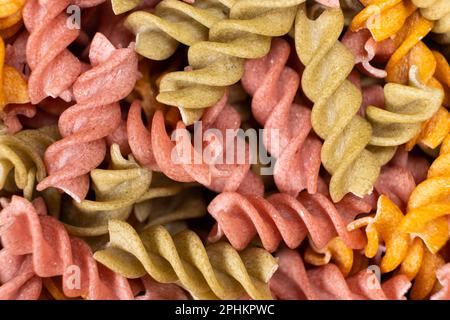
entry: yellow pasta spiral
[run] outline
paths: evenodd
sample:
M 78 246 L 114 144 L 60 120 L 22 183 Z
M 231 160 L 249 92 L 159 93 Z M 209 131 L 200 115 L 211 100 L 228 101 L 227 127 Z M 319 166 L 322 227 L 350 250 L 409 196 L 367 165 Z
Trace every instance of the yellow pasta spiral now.
M 163 283 L 172 283 L 177 282 L 192 294 L 193 298 L 204 299 L 236 299 L 242 297 L 245 292 L 253 299 L 272 299 L 267 283 L 277 268 L 277 260 L 264 250 L 259 248 L 252 248 L 239 252 L 225 242 L 204 246 L 198 236 L 190 230 L 183 231 L 172 237 L 164 227 L 158 225 L 147 228 L 139 234 L 127 223 L 119 220 L 110 220 L 109 225 L 110 242 L 106 249 L 98 251 L 94 254 L 95 259 L 110 269 L 129 278 L 137 278 L 147 274 L 157 281 Z
M 198 0 L 192 5 L 186 3 L 179 0 L 162 0 L 156 7 L 154 12 L 138 11 L 130 14 L 125 21 L 125 26 L 131 30 L 136 36 L 136 51 L 140 54 L 152 60 L 164 60 L 170 57 L 175 51 L 180 43 L 190 46 L 197 42 L 208 39 L 208 29 L 216 22 L 226 17 L 226 6 L 220 4 L 230 2 L 230 0 Z
M 148 224 L 163 223 L 206 215 L 205 205 L 200 195 L 191 190 L 188 198 L 186 192 L 171 198 L 167 198 L 178 194 L 183 190 L 182 184 L 166 183 L 153 179 L 151 171 L 138 165 L 131 156 L 129 160 L 124 159 L 117 144 L 112 144 L 111 149 L 111 164 L 109 169 L 93 169 L 90 174 L 95 195 L 95 200 L 84 200 L 79 203 L 73 201 L 71 206 L 65 211 L 62 219 L 65 223 L 68 230 L 72 235 L 88 237 L 98 236 L 108 233 L 108 221 L 112 219 L 126 220 L 134 210 L 139 221 Z M 157 198 L 165 198 L 165 210 L 151 202 Z
M 438 34 L 438 40 L 443 43 L 450 43 L 450 4 L 448 0 L 412 0 L 412 2 L 415 6 L 419 7 L 421 12 L 422 16 L 429 20 L 434 21 L 434 25 L 432 31 Z
M 419 133 L 421 129 L 421 125 L 435 114 L 441 106 L 444 96 L 442 90 L 430 88 L 421 83 L 419 79 L 417 67 L 412 66 L 410 70 L 410 86 L 393 83 L 386 84 L 384 88 L 385 104 L 385 108 L 380 108 L 372 106 L 368 106 L 366 110 L 366 117 L 372 125 L 373 130 L 370 144 L 375 146 L 388 147 L 398 146 L 407 142 Z
M 418 185 L 412 193 L 408 202 L 408 210 L 406 215 L 401 224 L 402 230 L 411 234 L 419 234 L 432 252 L 437 252 L 447 242 L 449 232 L 448 228 L 447 215 L 450 214 L 450 133 L 445 139 L 441 146 L 439 157 L 433 163 L 429 169 L 427 179 Z
M 19 30 L 22 25 L 22 9 L 26 1 L 24 0 L 5 0 L 0 2 L 0 36 L 3 38 L 7 38 L 15 34 Z
M 295 39 L 297 52 L 305 68 L 302 78 L 302 86 L 303 90 L 310 100 L 314 102 L 311 118 L 314 130 L 324 141 L 321 154 L 322 163 L 328 172 L 332 175 L 330 183 L 330 194 L 334 202 L 339 201 L 349 192 L 359 196 L 363 196 L 371 192 L 380 171 L 380 166 L 388 162 L 395 152 L 395 148 L 366 148 L 372 138 L 372 129 L 368 121 L 357 115 L 362 99 L 362 93 L 352 84 L 347 79 L 355 64 L 353 56 L 343 44 L 338 40 L 344 24 L 344 18 L 341 9 L 326 10 L 315 20 L 311 20 L 307 17 L 306 8 L 303 4 L 298 11 L 295 29 Z
M 426 247 L 421 238 L 433 237 L 433 232 L 439 232 L 440 225 L 436 224 L 432 226 L 438 229 L 428 230 L 416 235 L 420 236 L 414 238 L 404 231 L 401 226 L 404 216 L 400 209 L 388 198 L 383 195 L 378 198 L 377 212 L 374 217 L 366 217 L 358 219 L 348 225 L 348 229 L 353 230 L 357 228 L 365 227 L 368 242 L 365 250 L 365 254 L 368 258 L 372 258 L 376 256 L 380 248 L 380 244 L 384 243 L 385 249 L 385 253 L 381 261 L 380 268 L 382 273 L 390 272 L 397 269 L 397 272 L 405 275 L 411 280 L 415 279 L 411 294 L 411 299 L 423 299 L 429 296 L 436 284 L 436 278 L 435 273 L 438 268 L 444 264 L 443 258 L 437 254 L 435 248 Z
M 252 59 L 264 57 L 269 51 L 272 37 L 282 36 L 288 33 L 292 27 L 297 6 L 306 0 L 234 0 L 227 3 L 230 7 L 230 18 L 217 22 L 210 28 L 209 41 L 198 42 L 190 47 L 188 53 L 190 70 L 169 73 L 162 78 L 160 85 L 160 94 L 156 97 L 159 102 L 180 108 L 183 121 L 187 124 L 191 124 L 200 118 L 204 109 L 213 105 L 223 97 L 225 88 L 238 82 L 243 75 L 245 59 Z
M 59 135 L 56 126 L 51 126 L 33 130 L 23 130 L 13 135 L 5 134 L 0 134 L 0 189 L 9 193 L 13 193 L 22 192 L 24 197 L 31 201 L 35 196 L 35 186 L 39 182 L 46 176 L 46 169 L 43 160 L 45 149 L 57 139 Z M 50 188 L 50 190 L 40 193 L 46 198 L 50 213 L 56 216 L 59 212 L 59 207 L 60 197 L 56 190 Z

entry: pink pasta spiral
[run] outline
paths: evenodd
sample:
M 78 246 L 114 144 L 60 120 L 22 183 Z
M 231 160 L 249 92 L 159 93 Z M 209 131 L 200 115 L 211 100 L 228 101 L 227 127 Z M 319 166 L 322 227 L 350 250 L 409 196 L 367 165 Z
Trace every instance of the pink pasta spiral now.
M 182 122 L 178 122 L 176 130 L 172 133 L 173 141 L 166 130 L 162 111 L 156 111 L 152 120 L 150 133 L 142 121 L 140 104 L 137 102 L 132 105 L 128 114 L 127 129 L 129 144 L 133 154 L 140 164 L 154 170 L 160 171 L 173 180 L 181 182 L 198 182 L 216 192 L 229 191 L 236 191 L 247 194 L 262 194 L 264 188 L 260 177 L 250 170 L 250 154 L 248 144 L 242 140 L 243 144 L 238 144 L 239 138 L 234 135 L 231 142 L 225 140 L 227 130 L 239 129 L 241 122 L 239 113 L 231 106 L 227 104 L 228 94 L 227 92 L 217 104 L 206 110 L 201 121 L 194 131 L 194 140 L 199 139 L 203 151 L 207 150 L 214 151 L 207 161 L 205 157 L 205 152 L 199 152 L 192 144 L 190 133 Z M 227 162 L 227 152 L 231 151 L 226 145 L 236 148 L 240 145 L 244 145 L 244 149 L 234 150 L 234 158 Z M 239 155 L 243 156 L 240 163 L 238 159 Z M 211 127 L 214 131 L 207 133 Z M 213 154 L 218 150 L 217 154 Z
M 55 187 L 65 192 L 77 201 L 84 199 L 89 187 L 88 173 L 103 161 L 106 151 L 106 143 L 104 138 L 111 134 L 119 127 L 121 119 L 121 111 L 118 102 L 129 94 L 133 89 L 137 76 L 137 56 L 132 47 L 117 49 L 101 34 L 97 33 L 92 41 L 90 51 L 90 57 L 92 68 L 80 75 L 72 87 L 77 104 L 70 107 L 61 114 L 58 124 L 62 139 L 51 145 L 45 152 L 45 161 L 49 175 L 37 185 L 37 189 L 42 190 L 49 187 Z
M 402 275 L 393 276 L 392 278 L 380 284 L 372 271 L 367 270 L 361 270 L 356 274 L 346 279 L 344 277 L 337 266 L 331 263 L 318 268 L 306 270 L 301 257 L 296 251 L 284 248 L 277 253 L 279 268 L 272 278 L 270 283 L 270 287 L 273 295 L 279 299 L 336 300 L 404 300 L 406 293 L 411 285 L 406 276 Z
M 296 196 L 305 188 L 311 193 L 317 192 L 317 181 L 321 162 L 320 158 L 321 142 L 311 131 L 310 110 L 306 107 L 293 102 L 299 87 L 300 77 L 294 70 L 286 66 L 290 53 L 290 45 L 283 39 L 274 39 L 269 54 L 263 58 L 247 61 L 242 83 L 247 92 L 253 96 L 252 103 L 252 112 L 256 120 L 264 127 L 263 140 L 266 148 L 277 160 L 274 169 L 274 179 L 277 186 L 280 191 Z
M 48 96 L 55 97 L 60 97 L 68 102 L 72 100 L 71 87 L 83 69 L 81 63 L 67 48 L 78 36 L 80 32 L 78 28 L 74 28 L 70 27 L 68 15 L 65 12 L 67 7 L 72 4 L 75 4 L 82 7 L 95 6 L 105 0 L 31 0 L 27 1 L 23 9 L 23 19 L 27 29 L 30 34 L 28 40 L 26 48 L 26 54 L 27 62 L 32 72 L 31 72 L 28 83 L 30 100 L 34 104 L 38 103 Z
M 40 197 L 31 203 L 22 197 L 13 196 L 9 203 L 6 199 L 0 199 L 4 208 L 0 213 L 1 240 L 4 247 L 0 251 L 0 299 L 37 299 L 41 296 L 42 286 L 42 278 L 62 276 L 62 287 L 65 297 L 81 297 L 89 299 L 135 299 L 139 300 L 162 299 L 187 299 L 188 295 L 179 287 L 173 284 L 162 284 L 156 282 L 148 276 L 130 281 L 118 274 L 97 263 L 88 245 L 80 239 L 69 236 L 63 224 L 46 213 L 45 203 Z
M 352 210 L 358 206 L 352 203 L 359 200 L 355 198 L 344 198 L 336 207 L 329 198 L 319 193 L 313 194 L 303 192 L 296 198 L 287 194 L 280 193 L 271 195 L 266 199 L 260 196 L 246 196 L 231 192 L 223 192 L 214 198 L 208 207 L 208 211 L 215 219 L 217 223 L 210 233 L 209 238 L 210 242 L 216 242 L 223 236 L 227 237 L 233 247 L 239 250 L 245 248 L 258 234 L 264 248 L 271 252 L 276 251 L 282 240 L 290 248 L 297 248 L 308 235 L 315 246 L 320 249 L 324 248 L 333 237 L 339 236 L 350 249 L 362 249 L 366 243 L 362 233 L 347 231 L 347 224 L 351 222 L 357 214 L 366 211 Z M 359 205 L 361 209 L 366 207 L 364 203 Z

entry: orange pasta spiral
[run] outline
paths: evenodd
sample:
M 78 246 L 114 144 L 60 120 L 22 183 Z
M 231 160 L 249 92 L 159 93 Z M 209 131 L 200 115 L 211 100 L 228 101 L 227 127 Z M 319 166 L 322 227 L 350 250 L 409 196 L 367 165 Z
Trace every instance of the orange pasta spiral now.
M 93 39 L 90 50 L 90 57 L 93 68 L 82 74 L 74 84 L 73 89 L 77 104 L 69 108 L 60 115 L 58 126 L 63 139 L 56 142 L 47 149 L 44 157 L 49 176 L 38 184 L 37 189 L 42 190 L 49 187 L 56 187 L 67 193 L 77 201 L 83 200 L 87 193 L 89 186 L 88 173 L 103 161 L 106 151 L 106 144 L 104 138 L 110 134 L 120 125 L 121 113 L 118 101 L 126 97 L 133 89 L 137 76 L 137 57 L 132 48 L 117 49 L 101 34 L 97 34 Z

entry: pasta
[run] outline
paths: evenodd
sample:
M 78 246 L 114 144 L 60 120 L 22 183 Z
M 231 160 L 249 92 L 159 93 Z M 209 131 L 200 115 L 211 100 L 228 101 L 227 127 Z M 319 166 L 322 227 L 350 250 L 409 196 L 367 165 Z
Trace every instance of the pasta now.
M 191 231 L 184 231 L 171 237 L 165 228 L 161 226 L 154 226 L 146 229 L 139 234 L 127 223 L 116 220 L 109 220 L 110 243 L 106 249 L 98 251 L 94 254 L 95 259 L 112 270 L 129 278 L 141 277 L 147 273 L 159 282 L 166 283 L 180 282 L 185 289 L 189 291 L 194 298 L 212 299 L 216 298 L 225 299 L 239 298 L 246 291 L 252 299 L 272 299 L 267 283 L 277 267 L 276 260 L 268 253 L 262 249 L 252 248 L 240 253 L 224 242 L 204 247 L 197 235 Z
M 64 191 L 78 202 L 84 199 L 88 190 L 89 182 L 87 173 L 98 166 L 103 161 L 106 151 L 106 145 L 103 138 L 112 133 L 119 126 L 121 117 L 120 108 L 117 102 L 128 95 L 131 91 L 136 81 L 137 65 L 137 56 L 131 48 L 116 49 L 102 34 L 97 34 L 92 41 L 90 49 L 90 57 L 93 68 L 82 74 L 74 84 L 73 89 L 77 104 L 69 108 L 61 114 L 58 124 L 63 139 L 56 142 L 46 149 L 45 160 L 49 175 L 38 184 L 37 189 L 43 190 L 49 187 L 55 187 Z M 79 118 L 84 118 L 83 124 L 78 127 Z M 83 161 L 81 164 L 78 158 L 79 154 L 83 154 Z M 98 123 L 105 123 L 99 128 Z
M 434 161 L 429 170 L 427 179 L 417 186 L 410 196 L 407 213 L 401 224 L 402 231 L 420 235 L 427 246 L 433 253 L 441 249 L 448 239 L 448 227 L 446 215 L 449 213 L 449 179 L 450 143 L 450 135 L 448 135 L 441 146 L 439 157 Z
M 384 300 L 389 299 L 398 300 L 405 299 L 405 295 L 411 285 L 405 275 L 398 275 L 380 284 L 371 271 L 367 270 L 362 270 L 355 275 L 345 279 L 337 267 L 333 264 L 328 264 L 322 267 L 306 270 L 303 262 L 300 256 L 296 251 L 288 249 L 283 249 L 277 255 L 280 266 L 269 284 L 273 295 L 280 299 L 335 300 L 364 300 L 368 299 L 379 300 Z
M 354 65 L 354 59 L 352 55 L 338 39 L 343 26 L 343 13 L 337 9 L 324 11 L 320 17 L 313 21 L 306 16 L 306 6 L 301 6 L 297 15 L 295 30 L 295 38 L 297 53 L 305 66 L 305 70 L 302 77 L 302 89 L 314 105 L 311 116 L 312 127 L 321 138 L 325 139 L 321 153 L 322 164 L 331 175 L 330 188 L 331 197 L 335 203 L 340 200 L 349 192 L 361 197 L 371 192 L 376 179 L 379 174 L 380 166 L 388 162 L 396 149 L 391 147 L 366 149 L 372 138 L 372 129 L 369 123 L 356 114 L 362 102 L 362 96 L 360 91 L 346 79 Z
M 33 104 L 37 104 L 47 97 L 60 97 L 64 100 L 68 101 L 72 101 L 72 94 L 70 89 L 82 70 L 81 62 L 66 48 L 79 36 L 79 29 L 68 27 L 66 14 L 64 12 L 66 8 L 71 2 L 70 0 L 57 0 L 43 2 L 38 0 L 27 1 L 23 9 L 23 19 L 26 27 L 30 34 L 28 38 L 26 51 L 27 57 L 27 62 L 31 70 L 30 77 L 28 81 L 30 99 Z M 80 0 L 76 3 L 81 6 L 90 6 L 98 4 L 105 0 Z
M 111 0 L 112 8 L 113 12 L 117 15 L 118 15 L 131 10 L 137 7 L 143 2 L 149 7 L 151 7 L 156 3 L 160 1 L 161 0 L 152 0 L 148 1 L 140 0 Z
M 122 157 L 118 145 L 114 144 L 111 148 L 111 166 L 110 170 L 94 169 L 90 173 L 96 196 L 94 200 L 84 200 L 79 203 L 74 202 L 74 207 L 62 217 L 70 234 L 77 236 L 97 236 L 108 233 L 107 221 L 111 219 L 127 220 L 133 210 L 140 221 L 144 222 L 150 217 L 148 224 L 157 222 L 166 223 L 179 219 L 180 220 L 202 216 L 206 211 L 201 197 L 192 195 L 189 199 L 182 197 L 177 205 L 173 198 L 165 199 L 174 203 L 171 210 L 164 215 L 158 217 L 151 203 L 151 199 L 173 196 L 181 191 L 182 187 L 178 185 L 165 185 L 158 186 L 158 181 L 153 181 L 152 172 L 138 166 L 132 157 L 127 160 Z M 178 206 L 180 210 L 176 211 Z
M 2 282 L 6 282 L 0 285 L 0 298 L 5 299 L 38 299 L 43 286 L 57 299 L 64 299 L 72 297 L 81 297 L 87 299 L 157 299 L 162 297 L 183 299 L 187 297 L 181 289 L 174 285 L 156 284 L 151 278 L 147 277 L 141 279 L 146 294 L 136 296 L 128 280 L 96 263 L 92 256 L 90 248 L 81 239 L 70 237 L 61 223 L 54 218 L 46 215 L 46 209 L 41 197 L 31 203 L 22 197 L 13 196 L 9 203 L 3 203 L 4 208 L 1 213 L 0 218 L 3 229 L 1 237 L 4 248 L 0 252 L 0 260 L 15 268 L 15 272 L 8 271 L 9 275 L 2 276 Z M 52 280 L 52 277 L 62 275 L 62 293 Z M 79 280 L 75 279 L 76 274 L 80 276 Z M 10 278 L 5 281 L 5 277 Z
M 225 88 L 238 82 L 243 76 L 245 59 L 252 59 L 264 57 L 269 51 L 271 38 L 287 34 L 292 26 L 295 16 L 295 8 L 305 0 L 267 0 L 261 1 L 239 0 L 226 2 L 230 9 L 230 18 L 219 21 L 211 27 L 208 41 L 201 41 L 196 43 L 189 48 L 188 57 L 190 68 L 182 72 L 173 72 L 166 75 L 161 79 L 160 90 L 157 100 L 161 103 L 182 108 L 180 110 L 184 123 L 189 126 L 201 117 L 204 109 L 215 104 L 223 97 Z M 247 44 L 253 43 L 251 49 Z
M 189 136 L 189 132 L 181 121 L 177 124 L 175 142 L 171 141 L 165 127 L 163 114 L 160 110 L 154 113 L 150 135 L 142 122 L 139 103 L 135 103 L 131 108 L 128 117 L 128 131 L 130 147 L 137 161 L 142 165 L 152 170 L 162 171 L 168 178 L 181 182 L 198 182 L 217 192 L 226 191 L 247 190 L 246 193 L 263 194 L 263 186 L 261 181 L 250 169 L 249 152 L 247 143 L 245 147 L 245 158 L 243 163 L 226 163 L 227 144 L 218 146 L 223 151 L 218 155 L 217 160 L 213 158 L 207 161 L 203 153 L 196 155 Z M 209 128 L 220 128 L 222 137 L 226 137 L 225 129 L 238 129 L 240 125 L 239 114 L 235 109 L 227 104 L 228 94 L 227 92 L 222 99 L 205 114 L 202 124 L 202 130 L 198 131 L 200 135 Z M 204 137 L 200 137 L 205 144 L 209 146 L 209 141 Z M 174 151 L 178 155 L 178 160 L 173 158 Z M 200 158 L 199 164 L 195 162 L 196 157 Z M 219 144 L 224 143 L 218 137 Z M 187 155 L 192 156 L 186 160 Z M 235 136 L 235 141 L 240 138 Z
M 12 36 L 21 28 L 22 24 L 22 15 L 21 11 L 25 3 L 25 0 L 8 0 L 3 2 L 0 8 L 0 37 L 4 38 L 8 38 Z
M 425 299 L 431 292 L 436 282 L 435 273 L 438 268 L 443 264 L 443 259 L 438 255 L 435 247 L 427 246 L 426 248 L 420 238 L 411 239 L 409 235 L 404 230 L 402 226 L 403 215 L 399 208 L 383 195 L 378 198 L 377 212 L 375 217 L 366 217 L 353 221 L 348 227 L 349 230 L 354 230 L 358 228 L 365 227 L 368 242 L 365 251 L 366 256 L 370 258 L 374 257 L 377 253 L 379 249 L 379 242 L 383 241 L 386 248 L 386 252 L 381 261 L 380 268 L 382 273 L 390 272 L 400 266 L 399 273 L 407 276 L 409 280 L 415 279 L 411 293 L 411 299 Z M 442 234 L 441 229 L 448 226 L 441 223 L 435 223 L 429 230 L 423 230 L 419 236 L 427 239 L 434 238 Z
M 221 4 L 228 2 L 225 0 L 205 0 L 197 1 L 192 5 L 183 2 L 179 0 L 162 0 L 156 7 L 154 12 L 138 11 L 131 13 L 127 18 L 124 25 L 136 35 L 136 51 L 143 56 L 153 60 L 164 60 L 172 56 L 180 43 L 190 46 L 198 42 L 208 40 L 208 29 L 218 21 L 225 18 L 225 6 Z M 123 1 L 113 1 L 113 9 L 115 3 L 123 3 Z
M 416 135 L 421 129 L 421 124 L 432 117 L 438 110 L 441 105 L 443 98 L 442 92 L 436 89 L 431 89 L 422 84 L 418 78 L 417 68 L 412 67 L 410 71 L 410 81 L 413 86 L 406 86 L 390 83 L 386 84 L 384 88 L 384 94 L 386 103 L 384 109 L 371 106 L 367 106 L 366 113 L 367 118 L 372 125 L 373 130 L 370 144 L 379 147 L 391 147 L 400 145 L 406 143 Z
M 317 191 L 317 182 L 320 166 L 320 154 L 321 144 L 316 137 L 311 134 L 310 111 L 304 106 L 292 103 L 300 82 L 299 76 L 291 69 L 285 66 L 290 53 L 289 44 L 282 40 L 274 39 L 269 54 L 263 58 L 256 60 L 248 60 L 245 66 L 245 71 L 242 81 L 244 88 L 253 96 L 252 103 L 252 112 L 257 121 L 264 126 L 264 145 L 269 152 L 278 159 L 274 169 L 274 180 L 279 190 L 295 197 L 304 189 L 313 194 Z M 277 132 L 281 143 L 272 142 L 271 139 Z
M 244 196 L 237 193 L 223 192 L 208 205 L 208 212 L 213 216 L 217 223 L 209 235 L 209 241 L 215 242 L 225 235 L 235 249 L 241 250 L 248 246 L 255 236 L 259 235 L 263 247 L 270 252 L 276 251 L 282 239 L 289 248 L 297 248 L 308 235 L 315 247 L 323 249 L 334 237 L 339 236 L 349 248 L 360 249 L 364 247 L 364 240 L 359 232 L 347 232 L 346 226 L 354 217 L 349 211 L 347 217 L 339 212 L 330 200 L 320 194 L 301 193 L 297 199 L 286 194 L 274 194 L 265 199 L 259 196 Z
M 59 137 L 56 127 L 45 127 L 36 130 L 24 130 L 19 132 L 14 135 L 8 135 L 4 134 L 0 135 L 0 190 L 10 193 L 14 193 L 21 192 L 26 199 L 31 200 L 35 197 L 35 185 L 46 177 L 46 169 L 43 160 L 44 150 Z M 60 197 L 54 189 L 48 189 L 42 194 L 46 199 L 51 215 L 56 215 L 59 213 Z
M 450 43 L 450 7 L 445 0 L 412 0 L 412 3 L 420 9 L 421 15 L 427 19 L 435 22 L 432 31 L 438 34 L 438 38 L 440 42 L 446 43 Z

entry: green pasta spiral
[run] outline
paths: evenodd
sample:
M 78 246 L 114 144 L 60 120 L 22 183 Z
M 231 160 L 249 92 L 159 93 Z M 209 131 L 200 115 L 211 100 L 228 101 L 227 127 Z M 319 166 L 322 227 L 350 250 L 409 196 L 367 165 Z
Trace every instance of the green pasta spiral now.
M 46 177 L 46 168 L 43 159 L 44 153 L 47 147 L 59 138 L 58 130 L 56 126 L 49 126 L 38 129 L 22 130 L 13 135 L 7 134 L 0 134 L 0 190 L 9 193 L 16 193 L 21 192 L 26 199 L 31 200 L 37 196 L 35 189 L 36 184 Z M 49 212 L 53 215 L 59 215 L 60 196 L 55 189 L 51 188 L 40 193 L 45 198 L 49 208 Z
M 246 292 L 252 299 L 272 299 L 271 294 L 267 283 L 277 268 L 277 260 L 266 251 L 259 248 L 252 248 L 238 252 L 227 243 L 223 242 L 205 246 L 194 232 L 187 230 L 181 232 L 172 237 L 164 227 L 158 225 L 147 228 L 139 234 L 127 223 L 119 220 L 110 220 L 109 225 L 110 244 L 103 250 L 97 251 L 94 255 L 95 259 L 110 269 L 128 278 L 138 278 L 148 274 L 157 281 L 163 283 L 178 283 L 198 299 L 236 299 L 242 297 Z
M 162 78 L 160 85 L 160 94 L 156 97 L 159 102 L 180 108 L 183 121 L 188 125 L 199 119 L 203 113 L 203 109 L 213 105 L 222 98 L 225 88 L 238 82 L 243 75 L 245 59 L 252 59 L 264 57 L 269 51 L 272 37 L 283 36 L 289 32 L 293 24 L 297 6 L 306 0 L 235 0 L 230 2 L 230 18 L 219 21 L 210 28 L 209 40 L 196 43 L 190 47 L 188 52 L 189 70 L 169 73 Z
M 227 14 L 226 6 L 221 4 L 229 2 L 231 0 L 198 0 L 192 5 L 186 3 L 179 0 L 162 0 L 156 7 L 154 12 L 138 11 L 130 14 L 125 21 L 125 26 L 133 32 L 136 36 L 136 52 L 152 60 L 164 60 L 172 56 L 180 43 L 190 46 L 197 42 L 208 39 L 208 30 L 214 23 L 224 18 Z
M 64 212 L 62 218 L 70 234 L 77 236 L 88 237 L 100 236 L 108 233 L 108 221 L 114 219 L 127 220 L 134 209 L 138 221 L 144 224 L 164 223 L 202 216 L 206 213 L 205 205 L 200 195 L 191 190 L 188 198 L 186 192 L 182 192 L 184 186 L 171 182 L 161 181 L 162 179 L 154 178 L 151 171 L 138 165 L 132 157 L 128 160 L 123 158 L 118 145 L 114 144 L 111 147 L 111 164 L 109 169 L 94 169 L 91 173 L 92 186 L 95 193 L 95 200 L 84 200 L 79 203 L 73 201 Z M 162 209 L 160 203 L 152 203 L 162 197 L 166 205 Z
M 368 121 L 357 115 L 362 101 L 362 95 L 359 89 L 346 79 L 355 65 L 355 59 L 346 47 L 338 40 L 344 25 L 344 17 L 341 9 L 329 9 L 325 11 L 315 20 L 311 20 L 307 17 L 306 6 L 302 5 L 298 10 L 295 29 L 295 40 L 297 52 L 305 68 L 302 78 L 302 86 L 303 90 L 310 100 L 314 102 L 311 118 L 313 128 L 320 137 L 325 140 L 321 152 L 321 160 L 325 168 L 332 176 L 330 182 L 330 194 L 334 202 L 339 201 L 349 192 L 359 196 L 363 196 L 370 193 L 379 174 L 381 165 L 385 164 L 394 154 L 396 148 L 366 148 L 371 140 L 372 136 L 372 128 Z
M 441 90 L 429 88 L 419 82 L 417 67 L 413 66 L 410 71 L 410 81 L 412 85 L 408 86 L 392 83 L 386 84 L 384 88 L 385 104 L 385 108 L 383 109 L 372 106 L 368 106 L 366 110 L 367 119 L 371 122 L 373 129 L 372 137 L 370 143 L 371 145 L 383 147 L 398 146 L 409 141 L 420 131 L 422 123 L 432 117 L 437 111 L 442 103 L 444 96 Z

